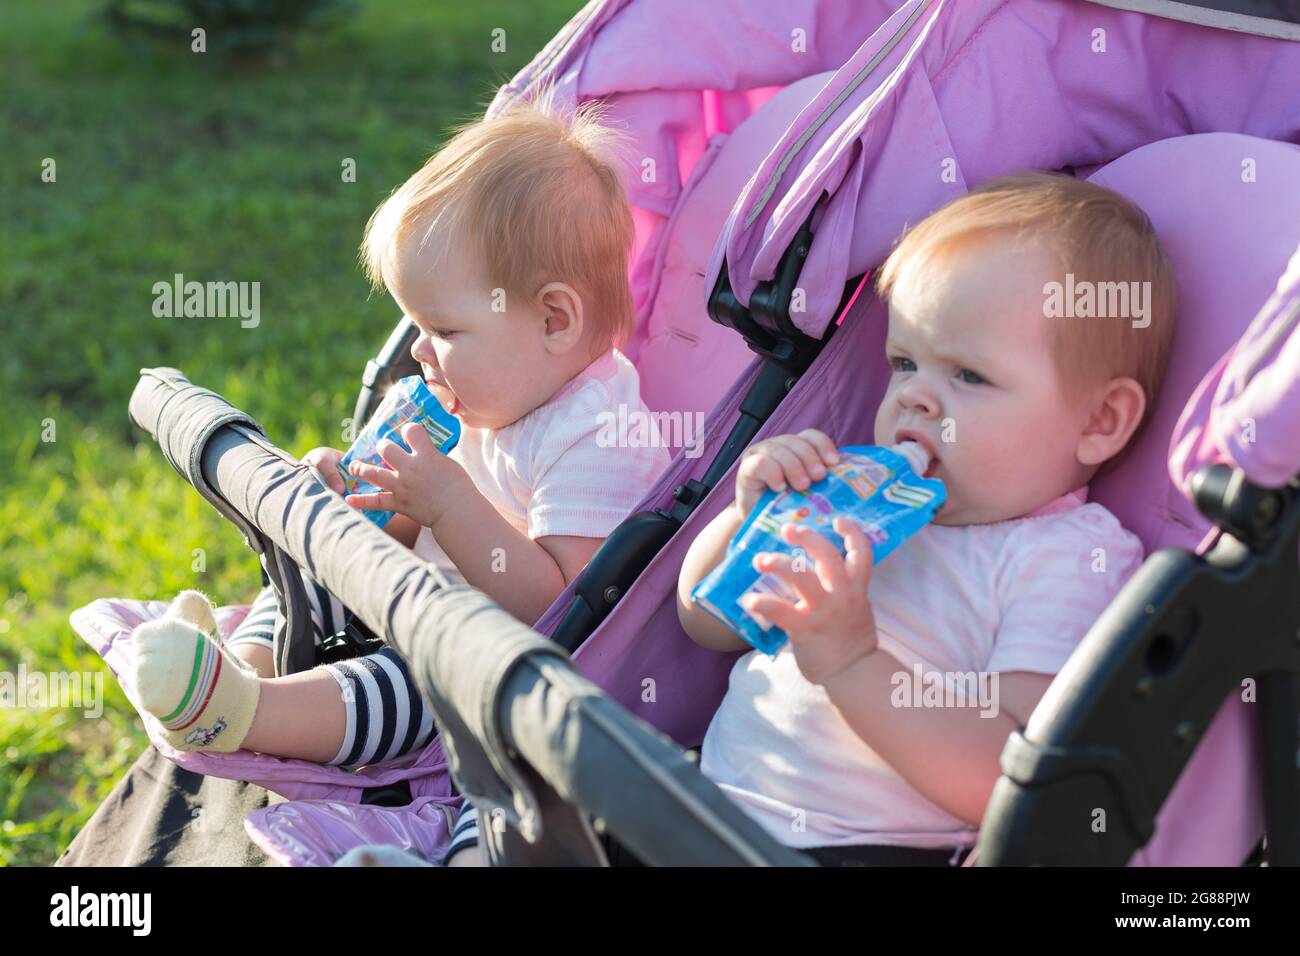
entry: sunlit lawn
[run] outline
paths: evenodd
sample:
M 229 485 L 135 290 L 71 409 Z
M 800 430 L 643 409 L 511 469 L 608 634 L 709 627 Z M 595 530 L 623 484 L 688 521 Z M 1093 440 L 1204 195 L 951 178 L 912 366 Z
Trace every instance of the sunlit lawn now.
M 476 114 L 497 84 L 521 68 L 579 7 L 579 0 L 421 0 L 362 0 L 360 15 L 335 32 L 301 41 L 296 53 L 273 67 L 232 66 L 211 55 L 125 43 L 94 20 L 95 2 L 17 0 L 0 8 L 0 356 L 0 671 L 78 672 L 103 668 L 66 623 L 70 611 L 102 595 L 166 599 L 185 587 L 200 587 L 221 603 L 246 603 L 258 589 L 258 565 L 236 532 L 169 468 L 153 442 L 129 424 L 125 407 L 141 366 L 172 365 L 256 416 L 277 442 L 296 454 L 321 443 L 339 444 L 363 366 L 399 317 L 390 301 L 370 295 L 355 263 L 362 227 L 376 204 L 429 155 L 448 126 Z M 106 671 L 104 717 L 86 720 L 80 710 L 0 708 L 0 864 L 51 863 L 147 743 L 139 719 Z M 155 318 L 152 287 L 178 273 L 189 279 L 261 282 L 261 322 L 243 329 L 238 318 Z M 506 52 L 491 52 L 492 29 L 506 30 Z M 56 182 L 40 181 L 44 159 L 55 160 Z M 355 159 L 356 183 L 343 181 L 343 160 Z

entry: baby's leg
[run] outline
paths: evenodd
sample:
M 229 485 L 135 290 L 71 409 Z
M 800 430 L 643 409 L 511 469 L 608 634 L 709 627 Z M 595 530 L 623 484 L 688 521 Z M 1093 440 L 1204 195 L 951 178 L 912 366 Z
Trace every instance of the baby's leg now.
M 338 683 L 326 669 L 320 667 L 280 678 L 260 679 L 260 693 L 255 715 L 245 737 L 240 743 L 240 748 L 283 757 L 296 758 L 321 763 L 333 762 L 343 742 L 347 716 Z
M 162 619 L 141 626 L 136 633 L 136 681 L 145 709 L 159 718 L 172 745 L 178 749 L 229 752 L 240 749 L 340 765 L 360 766 L 401 756 L 424 747 L 435 733 L 432 718 L 400 657 L 391 649 L 275 679 L 272 652 L 278 605 L 274 590 L 268 586 L 261 592 L 242 623 L 224 644 L 220 641 L 208 601 L 199 592 L 182 592 Z M 342 628 L 348 612 L 338 600 L 304 573 L 316 642 Z
M 273 647 L 265 647 L 258 644 L 249 643 L 232 649 L 232 653 L 251 668 L 261 677 L 270 677 L 274 676 L 275 667 Z
M 466 800 L 450 836 L 450 841 L 441 864 L 446 867 L 458 867 L 462 866 L 477 867 L 488 865 L 479 836 L 477 809 Z
M 483 852 L 480 846 L 476 844 L 471 846 L 465 847 L 446 857 L 443 866 L 448 867 L 482 867 L 488 865 L 483 857 Z
M 432 717 L 398 653 L 386 647 L 370 655 L 323 666 L 293 675 L 261 680 L 260 704 L 242 745 L 244 749 L 342 766 L 363 766 L 394 758 L 422 749 L 436 733 Z
M 225 640 L 225 644 L 237 658 L 249 664 L 262 677 L 274 677 L 274 637 L 278 620 L 278 599 L 274 589 L 267 585 L 260 593 L 239 627 Z M 331 636 L 344 628 L 349 613 L 339 600 L 305 572 L 301 572 L 310 611 L 313 634 L 316 645 L 320 646 L 325 636 Z
M 158 718 L 170 743 L 178 749 L 229 752 L 242 749 L 333 764 L 357 766 L 394 758 L 422 748 L 434 734 L 433 721 L 399 656 L 389 647 L 364 657 L 278 678 L 261 678 L 238 664 L 229 649 L 221 645 L 188 616 L 169 611 L 167 616 L 139 627 L 132 640 L 135 647 L 135 683 L 143 708 Z
M 193 627 L 186 631 L 137 630 L 140 662 L 135 680 L 145 707 L 163 723 L 169 742 L 178 749 L 229 752 L 240 749 L 343 766 L 362 766 L 401 756 L 423 748 L 435 733 L 432 717 L 396 652 L 387 647 L 374 654 L 277 678 L 260 678 L 230 662 L 221 666 L 227 652 Z
M 278 610 L 278 599 L 274 589 L 267 585 L 258 595 L 243 621 L 225 641 L 225 646 L 239 659 L 248 664 L 262 677 L 274 677 L 274 639 Z
M 432 715 L 412 679 L 404 661 L 391 647 L 385 647 L 374 653 L 317 668 L 312 673 L 327 674 L 335 683 L 335 697 L 342 709 L 343 724 L 336 752 L 328 758 L 328 763 L 346 766 L 362 766 L 396 758 L 422 749 L 436 733 Z

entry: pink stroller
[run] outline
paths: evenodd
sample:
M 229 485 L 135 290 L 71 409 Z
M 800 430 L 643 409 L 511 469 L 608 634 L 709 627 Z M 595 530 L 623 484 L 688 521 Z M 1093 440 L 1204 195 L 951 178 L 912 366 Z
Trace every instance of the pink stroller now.
M 242 413 L 172 370 L 145 370 L 131 409 L 180 472 L 242 529 L 282 590 L 289 622 L 276 647 L 282 673 L 315 663 L 295 624 L 294 563 L 307 568 L 408 658 L 444 732 L 422 755 L 358 772 L 253 754 L 183 754 L 170 750 L 145 719 L 158 750 L 182 769 L 257 784 L 289 799 L 252 811 L 243 827 L 268 858 L 285 864 L 328 864 L 359 843 L 391 843 L 432 859 L 442 848 L 461 792 L 489 813 L 488 846 L 495 863 L 605 862 L 590 821 L 600 820 L 638 856 L 655 863 L 795 864 L 796 858 L 740 813 L 681 753 L 701 740 L 735 658 L 701 650 L 679 630 L 673 600 L 677 569 L 694 534 L 725 505 L 736 457 L 752 439 L 815 425 L 842 444 L 867 442 L 885 379 L 882 307 L 863 282 L 902 228 L 983 179 L 1021 169 L 1066 169 L 1128 195 L 1149 214 L 1172 257 L 1182 305 L 1174 354 L 1152 425 L 1122 464 L 1091 490 L 1153 553 L 1079 647 L 1025 728 L 1009 742 L 975 855 L 980 863 L 1241 864 L 1261 843 L 1271 864 L 1300 863 L 1300 774 L 1297 770 L 1300 484 L 1300 217 L 1300 24 L 1300 14 L 1267 17 L 1173 4 L 1191 23 L 1078 0 L 944 0 L 688 4 L 677 0 L 592 2 L 497 98 L 492 110 L 545 80 L 573 101 L 602 98 L 634 135 L 645 158 L 627 177 L 639 231 L 632 278 L 639 331 L 629 348 L 653 411 L 707 414 L 701 458 L 678 454 L 654 490 L 531 631 L 471 589 L 453 587 L 321 490 Z M 121 675 L 135 625 L 161 612 L 162 603 L 104 599 L 73 613 L 73 625 Z M 383 354 L 367 368 L 358 418 L 403 369 L 405 326 L 399 324 Z M 1098 807 L 1115 823 L 1099 834 L 1080 822 Z M 106 811 L 86 829 L 121 825 Z

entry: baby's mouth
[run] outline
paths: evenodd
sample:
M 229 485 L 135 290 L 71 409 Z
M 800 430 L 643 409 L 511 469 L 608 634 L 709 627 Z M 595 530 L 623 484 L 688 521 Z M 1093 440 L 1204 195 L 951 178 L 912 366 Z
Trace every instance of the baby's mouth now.
M 934 477 L 940 462 L 928 439 L 924 439 L 919 433 L 908 429 L 902 429 L 895 433 L 894 439 L 895 443 L 911 442 L 923 449 L 928 459 L 928 464 L 920 477 L 925 478 Z
M 444 382 L 435 379 L 426 374 L 425 381 L 448 413 L 454 416 L 461 410 L 461 404 L 459 399 Z

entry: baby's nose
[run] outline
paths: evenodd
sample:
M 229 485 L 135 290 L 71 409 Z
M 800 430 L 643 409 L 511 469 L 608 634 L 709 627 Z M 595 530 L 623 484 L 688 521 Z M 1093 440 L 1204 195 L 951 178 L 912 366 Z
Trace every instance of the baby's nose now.
M 411 356 L 418 362 L 437 367 L 437 360 L 436 353 L 432 346 L 430 337 L 422 332 L 411 346 Z
M 923 383 L 914 381 L 908 383 L 899 393 L 900 404 L 906 409 L 920 415 L 929 417 L 937 415 L 939 411 L 939 403 L 936 393 Z

